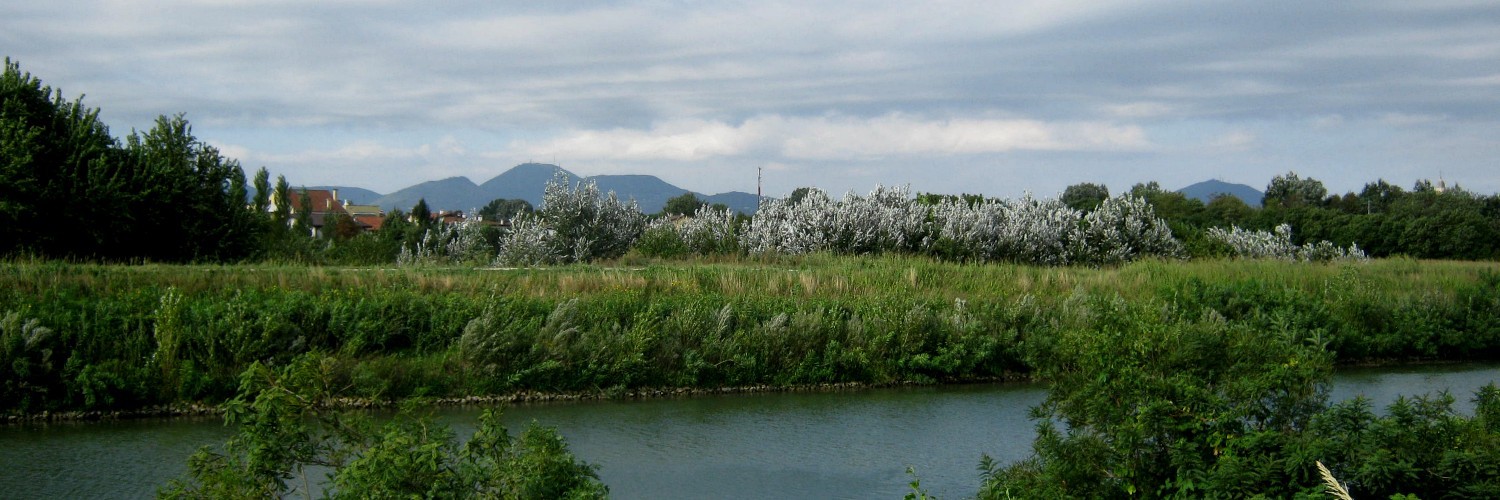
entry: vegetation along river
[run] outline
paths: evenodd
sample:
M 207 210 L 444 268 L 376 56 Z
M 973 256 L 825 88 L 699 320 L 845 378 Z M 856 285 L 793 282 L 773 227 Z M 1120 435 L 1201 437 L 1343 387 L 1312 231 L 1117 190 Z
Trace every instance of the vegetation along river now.
M 1026 411 L 1046 396 L 1042 385 L 996 384 L 804 393 L 709 396 L 673 399 L 520 405 L 506 409 L 505 420 L 514 433 L 532 419 L 559 429 L 577 457 L 600 466 L 600 476 L 615 498 L 897 498 L 909 491 L 906 467 L 914 467 L 924 489 L 947 499 L 974 495 L 980 484 L 975 467 L 984 452 L 1005 463 L 1028 456 L 1034 432 Z M 187 456 L 200 446 L 222 443 L 231 432 L 216 418 L 30 425 L 0 428 L 0 498 L 148 497 L 156 487 L 185 472 Z M 1334 378 L 1333 401 L 1365 394 L 1380 408 L 1400 395 L 1414 395 L 1446 389 L 1454 395 L 1458 412 L 1472 412 L 1469 400 L 1476 389 L 1500 377 L 1500 365 L 1469 364 L 1344 370 Z M 461 435 L 473 431 L 477 410 L 452 408 L 438 415 Z

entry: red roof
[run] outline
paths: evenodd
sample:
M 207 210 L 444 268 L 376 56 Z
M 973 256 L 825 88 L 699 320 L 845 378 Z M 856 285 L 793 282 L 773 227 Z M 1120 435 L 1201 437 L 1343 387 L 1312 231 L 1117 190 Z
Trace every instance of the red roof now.
M 376 215 L 358 215 L 353 217 L 353 218 L 357 223 L 371 231 L 379 231 L 383 225 L 384 217 Z
M 340 212 L 344 211 L 342 203 L 337 200 L 333 191 L 329 190 L 305 190 L 311 202 L 310 212 L 314 213 L 327 212 Z M 301 205 L 303 190 L 293 189 L 288 192 L 291 207 L 294 212 L 300 212 L 304 209 Z

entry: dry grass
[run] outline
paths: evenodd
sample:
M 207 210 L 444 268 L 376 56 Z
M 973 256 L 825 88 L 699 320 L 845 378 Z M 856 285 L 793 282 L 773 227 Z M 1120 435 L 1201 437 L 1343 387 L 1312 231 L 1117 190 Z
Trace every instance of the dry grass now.
M 1320 460 L 1316 464 L 1319 471 L 1320 475 L 1324 482 L 1325 490 L 1329 495 L 1341 500 L 1352 500 L 1352 497 L 1345 487 L 1336 479 L 1325 465 Z
M 1272 261 L 1211 260 L 1205 261 L 1142 261 L 1115 268 L 1056 268 L 997 264 L 975 265 L 944 263 L 917 257 L 848 257 L 812 256 L 798 259 L 787 258 L 708 263 L 655 264 L 644 268 L 591 266 L 539 269 L 485 270 L 450 268 L 387 269 L 241 265 L 237 266 L 122 266 L 24 262 L 0 263 L 0 286 L 24 294 L 62 288 L 102 290 L 173 286 L 186 293 L 227 288 L 272 288 L 317 291 L 337 289 L 411 288 L 432 292 L 487 293 L 498 291 L 544 297 L 569 297 L 627 290 L 648 290 L 658 293 L 717 293 L 731 296 L 810 297 L 834 298 L 897 294 L 919 299 L 983 298 L 1001 296 L 1067 297 L 1079 291 L 1113 294 L 1129 299 L 1152 296 L 1194 280 L 1209 283 L 1254 282 L 1273 287 L 1297 289 L 1316 294 L 1379 294 L 1390 300 L 1448 300 L 1458 288 L 1478 282 L 1483 273 L 1500 273 L 1500 264 L 1489 262 L 1416 261 L 1408 259 L 1388 259 L 1356 264 L 1303 264 Z

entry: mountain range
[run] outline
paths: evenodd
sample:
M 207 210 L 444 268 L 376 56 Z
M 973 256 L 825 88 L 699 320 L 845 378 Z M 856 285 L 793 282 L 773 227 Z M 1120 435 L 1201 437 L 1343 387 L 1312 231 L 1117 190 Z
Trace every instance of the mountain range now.
M 311 189 L 339 189 L 339 198 L 362 204 L 377 205 L 386 210 L 408 210 L 420 200 L 425 200 L 431 210 L 473 210 L 484 206 L 496 199 L 522 199 L 540 208 L 545 184 L 560 173 L 572 183 L 594 181 L 601 192 L 613 192 L 622 199 L 634 199 L 642 211 L 648 213 L 660 212 L 669 199 L 692 191 L 678 187 L 651 175 L 601 175 L 583 178 L 553 164 L 525 163 L 516 166 L 478 185 L 466 177 L 454 177 L 417 184 L 385 195 L 366 189 L 347 186 L 316 186 Z M 1190 198 L 1198 199 L 1206 203 L 1219 194 L 1237 196 L 1251 206 L 1260 206 L 1262 192 L 1249 186 L 1210 180 L 1188 186 L 1177 191 Z M 753 214 L 758 206 L 758 197 L 753 193 L 731 192 L 708 195 L 693 192 L 698 198 L 710 204 L 721 203 L 740 213 Z
M 1197 199 L 1206 204 L 1218 195 L 1230 195 L 1239 198 L 1251 207 L 1260 207 L 1264 193 L 1248 185 L 1229 183 L 1217 180 L 1209 180 L 1190 185 L 1177 191 L 1188 198 Z
M 339 190 L 339 197 L 356 203 L 377 205 L 386 210 L 408 210 L 420 200 L 425 200 L 431 210 L 471 210 L 483 207 L 495 199 L 522 199 L 539 208 L 541 204 L 545 185 L 560 172 L 571 183 L 582 181 L 593 181 L 603 193 L 613 192 L 622 199 L 634 199 L 642 211 L 648 213 L 660 212 L 670 198 L 691 192 L 649 175 L 604 175 L 581 177 L 555 165 L 538 163 L 524 163 L 478 185 L 466 177 L 454 177 L 421 183 L 384 195 L 363 188 L 340 186 L 322 186 L 317 188 Z M 734 210 L 748 214 L 754 212 L 759 203 L 756 195 L 742 192 L 729 192 L 710 195 L 692 193 L 707 203 L 722 203 Z

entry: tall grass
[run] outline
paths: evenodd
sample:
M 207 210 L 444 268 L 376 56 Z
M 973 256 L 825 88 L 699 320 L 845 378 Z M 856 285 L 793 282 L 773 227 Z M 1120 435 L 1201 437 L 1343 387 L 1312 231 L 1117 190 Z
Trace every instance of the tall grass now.
M 647 387 L 776 386 L 832 382 L 929 382 L 1024 376 L 1037 368 L 1037 353 L 1063 333 L 1100 320 L 1079 310 L 1106 298 L 1157 311 L 1162 324 L 1194 322 L 1212 313 L 1235 325 L 1263 331 L 1298 330 L 1323 343 L 1342 363 L 1376 360 L 1496 359 L 1500 348 L 1500 266 L 1485 263 L 1391 260 L 1338 264 L 1299 264 L 1271 261 L 1138 261 L 1118 267 L 1088 268 L 952 264 L 919 257 L 852 257 L 813 255 L 728 258 L 692 265 L 625 258 L 611 264 L 515 270 L 419 268 L 327 268 L 292 266 L 114 266 L 23 262 L 0 265 L 0 313 L 53 333 L 42 338 L 13 327 L 2 334 L 0 412 L 125 408 L 168 402 L 216 401 L 231 395 L 237 373 L 253 361 L 277 365 L 309 351 L 337 357 L 349 393 L 366 397 L 457 396 L 519 391 L 613 391 Z

